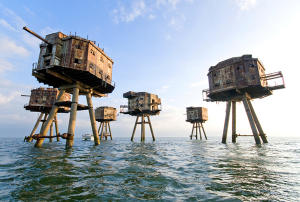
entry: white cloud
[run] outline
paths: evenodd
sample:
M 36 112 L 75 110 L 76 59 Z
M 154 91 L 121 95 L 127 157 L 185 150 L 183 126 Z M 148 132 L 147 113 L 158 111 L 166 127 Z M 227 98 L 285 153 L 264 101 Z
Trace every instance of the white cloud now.
M 42 37 L 43 37 L 49 34 L 57 32 L 58 31 L 54 30 L 48 26 L 42 30 L 41 33 Z
M 14 69 L 13 63 L 12 65 L 10 62 L 9 62 L 5 60 L 0 58 L 0 73 L 3 74 L 7 71 L 13 71 Z
M 248 10 L 253 7 L 257 6 L 258 2 L 258 0 L 236 0 L 236 2 L 239 7 L 242 11 L 244 10 Z
M 145 11 L 146 7 L 146 6 L 143 0 L 135 0 L 137 1 L 133 1 L 131 5 L 131 11 L 128 12 L 124 6 L 119 6 L 119 8 L 112 11 L 110 15 L 111 19 L 116 23 L 119 23 L 119 17 L 121 21 L 128 22 L 134 21 L 137 17 L 142 16 Z
M 34 14 L 30 9 L 23 5 L 23 6 L 27 12 L 29 12 L 31 15 L 35 15 Z
M 164 92 L 171 86 L 163 86 L 161 90 L 160 91 L 160 92 Z
M 2 38 L 4 37 L 0 38 L 0 45 L 1 43 L 0 49 L 1 57 L 5 56 L 6 57 L 23 56 L 27 57 L 28 55 L 29 57 L 29 51 L 21 46 L 16 45 L 16 43 L 12 41 L 11 41 L 7 38 Z
M 149 19 L 151 20 L 156 18 L 156 15 L 154 15 L 150 14 L 148 18 Z
M 165 37 L 166 40 L 171 40 L 172 39 L 170 35 L 168 34 L 166 34 Z
M 207 80 L 203 80 L 195 83 L 191 83 L 190 86 L 191 87 L 196 87 L 205 85 L 209 84 L 207 82 Z
M 26 22 L 20 17 L 17 15 L 11 10 L 7 8 L 3 8 L 3 9 L 5 15 L 10 17 L 12 22 L 15 24 L 16 24 L 17 28 L 17 30 L 18 30 L 22 31 L 21 30 L 25 25 L 26 27 Z
M 17 31 L 17 30 L 4 20 L 2 19 L 0 19 L 0 25 L 1 25 L 6 28 L 13 31 Z
M 177 30 L 182 28 L 185 21 L 185 17 L 184 14 L 180 13 L 176 12 L 178 13 L 172 13 L 168 15 L 167 14 L 165 18 L 169 21 L 168 26 L 173 28 L 177 29 Z
M 168 3 L 171 4 L 172 8 L 175 9 L 177 8 L 177 6 L 180 2 L 180 0 L 168 0 Z

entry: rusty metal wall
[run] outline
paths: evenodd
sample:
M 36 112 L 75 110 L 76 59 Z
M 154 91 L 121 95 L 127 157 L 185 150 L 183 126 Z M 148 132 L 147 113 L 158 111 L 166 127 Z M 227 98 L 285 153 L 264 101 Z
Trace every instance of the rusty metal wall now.
M 265 79 L 262 78 L 265 76 L 265 70 L 262 64 L 258 60 L 257 58 L 252 58 L 252 56 L 247 55 L 244 59 L 244 56 L 240 57 L 231 58 L 227 60 L 220 62 L 216 66 L 212 66 L 209 70 L 208 77 L 209 81 L 209 85 L 211 93 L 215 93 L 232 89 L 238 89 L 245 88 L 249 86 L 266 86 L 267 84 Z
M 31 90 L 31 94 L 29 102 L 29 106 L 35 106 L 48 107 L 52 107 L 55 102 L 57 97 L 60 91 L 54 88 L 45 88 L 41 87 L 39 88 L 38 88 Z M 62 101 L 70 101 L 71 97 L 68 93 L 65 93 L 65 94 Z
M 131 92 L 131 91 L 126 93 L 125 92 L 123 96 L 129 96 L 128 101 L 128 111 L 133 111 L 137 110 L 144 111 L 152 111 L 159 110 L 159 107 L 157 106 L 161 105 L 161 100 L 157 95 L 148 93 L 139 93 Z M 134 95 L 132 98 L 131 95 Z
M 110 107 L 99 107 L 95 109 L 95 116 L 96 120 L 101 119 L 101 120 L 105 120 L 116 121 L 117 112 L 116 108 Z
M 45 43 L 40 44 L 40 53 L 38 62 L 37 69 L 44 69 L 50 66 L 58 66 L 72 68 L 85 71 L 88 71 L 94 75 L 110 84 L 112 83 L 112 73 L 113 63 L 112 59 L 107 56 L 104 51 L 95 45 L 94 42 L 77 36 L 67 36 L 60 32 L 47 35 L 46 38 L 53 45 L 48 45 Z
M 208 120 L 208 112 L 207 108 L 201 107 L 188 107 L 187 110 L 187 121 L 194 121 L 198 120 L 204 122 Z

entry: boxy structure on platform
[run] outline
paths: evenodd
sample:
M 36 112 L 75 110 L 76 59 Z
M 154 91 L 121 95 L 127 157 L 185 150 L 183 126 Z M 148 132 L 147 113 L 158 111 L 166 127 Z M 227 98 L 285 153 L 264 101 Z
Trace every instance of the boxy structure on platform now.
M 32 112 L 40 112 L 39 118 L 38 118 L 36 123 L 31 133 L 27 138 L 26 135 L 24 140 L 25 140 L 29 142 L 33 139 L 32 137 L 34 134 L 40 122 L 44 123 L 53 106 L 54 105 L 56 100 L 59 93 L 59 90 L 55 88 L 48 88 L 40 87 L 38 88 L 33 89 L 32 88 L 30 97 L 29 104 L 24 105 L 24 108 Z M 60 113 L 68 113 L 69 111 L 69 107 L 59 107 L 57 112 Z M 62 101 L 70 101 L 71 96 L 67 93 L 65 93 L 63 99 L 62 97 Z M 53 121 L 55 123 L 56 131 L 56 135 L 58 135 L 58 133 L 57 116 L 55 116 Z M 53 123 L 52 123 L 50 127 L 50 136 L 53 136 Z M 52 142 L 52 138 L 50 138 L 50 142 Z M 58 142 L 59 141 L 59 137 L 57 137 Z M 43 115 L 44 119 L 42 120 Z
M 244 56 L 230 58 L 219 63 L 215 66 L 210 67 L 208 73 L 209 89 L 203 90 L 203 99 L 208 102 L 221 101 L 227 101 L 227 106 L 222 142 L 226 143 L 229 120 L 231 104 L 232 104 L 232 142 L 236 142 L 236 102 L 242 101 L 244 105 L 251 127 L 257 145 L 261 143 L 259 136 L 260 136 L 264 143 L 267 143 L 267 138 L 261 127 L 251 102 L 252 99 L 261 98 L 272 95 L 274 89 L 275 90 L 285 88 L 283 76 L 280 71 L 268 74 L 265 73 L 265 68 L 260 60 L 256 58 L 252 58 L 252 55 L 242 55 Z
M 98 133 L 100 137 L 100 139 L 101 141 L 104 136 L 107 141 L 107 138 L 109 135 L 112 141 L 112 135 L 110 125 L 110 121 L 116 121 L 117 113 L 117 112 L 116 108 L 106 106 L 102 106 L 95 109 L 95 115 L 96 121 L 100 122 L 100 127 L 99 125 Z M 109 133 L 108 134 L 107 128 L 109 129 Z M 101 133 L 100 131 L 101 128 Z
M 128 105 L 121 105 L 120 108 L 120 113 L 128 114 L 132 116 L 137 116 L 133 132 L 131 139 L 132 142 L 133 140 L 137 124 L 141 124 L 141 141 L 145 141 L 145 123 L 149 124 L 153 140 L 154 141 L 156 140 L 155 139 L 150 119 L 150 115 L 159 115 L 159 114 L 161 110 L 161 100 L 157 95 L 148 93 L 146 92 L 136 92 L 130 91 L 123 94 L 123 98 L 128 98 Z M 141 122 L 138 122 L 139 118 L 140 117 L 142 118 Z M 145 122 L 145 117 L 147 117 L 148 121 L 149 122 Z
M 191 136 L 190 134 L 190 139 L 192 139 L 193 135 L 194 129 L 196 129 L 196 134 L 195 136 L 197 140 L 198 138 L 198 129 L 199 131 L 200 138 L 202 141 L 202 137 L 200 128 L 202 128 L 205 137 L 207 140 L 207 137 L 202 123 L 206 123 L 204 122 L 208 120 L 208 113 L 207 108 L 201 107 L 187 107 L 186 110 L 187 117 L 186 121 L 191 123 L 193 124 L 192 131 Z
M 69 147 L 73 146 L 76 120 L 77 110 L 89 110 L 91 124 L 93 132 L 95 144 L 100 145 L 100 140 L 97 132 L 96 123 L 91 97 L 102 97 L 106 96 L 105 94 L 110 93 L 114 90 L 115 86 L 112 80 L 112 76 L 113 60 L 105 54 L 103 50 L 98 47 L 95 42 L 75 35 L 66 35 L 60 32 L 58 32 L 46 35 L 45 39 L 27 28 L 27 27 L 22 28 L 43 41 L 40 45 L 40 53 L 38 63 L 33 64 L 32 75 L 36 77 L 39 82 L 59 89 L 60 93 L 54 106 L 51 111 L 47 120 L 43 127 L 41 133 L 36 136 L 37 141 L 34 147 L 41 147 L 46 134 L 50 126 L 51 121 L 57 112 L 59 106 L 71 107 L 68 131 L 61 136 L 68 141 L 66 141 L 66 146 Z M 78 99 L 79 95 L 86 95 L 88 106 L 83 106 L 78 104 Z M 72 94 L 72 102 L 61 102 L 65 92 Z

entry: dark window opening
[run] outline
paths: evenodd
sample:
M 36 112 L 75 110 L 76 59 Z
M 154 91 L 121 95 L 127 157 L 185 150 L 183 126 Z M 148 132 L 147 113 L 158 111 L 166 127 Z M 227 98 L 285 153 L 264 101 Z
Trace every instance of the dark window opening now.
M 227 80 L 226 83 L 227 84 L 229 84 L 233 82 L 231 80 Z
M 79 49 L 83 50 L 83 46 L 81 45 L 78 45 L 74 46 L 78 49 Z
M 253 75 L 252 77 L 251 75 L 251 80 L 255 80 L 256 78 L 257 77 Z
M 221 84 L 218 83 L 214 84 L 214 87 L 219 87 L 220 85 Z
M 82 64 L 82 60 L 80 59 L 75 59 L 74 63 L 81 64 Z
M 93 68 L 93 63 L 90 63 L 89 66 L 92 70 Z
M 238 65 L 237 70 L 242 69 L 242 66 L 239 66 Z

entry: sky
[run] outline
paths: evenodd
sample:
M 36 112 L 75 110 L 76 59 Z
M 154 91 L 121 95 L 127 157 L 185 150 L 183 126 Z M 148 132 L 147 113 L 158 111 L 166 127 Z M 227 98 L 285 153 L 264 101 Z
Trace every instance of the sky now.
M 104 106 L 116 107 L 119 113 L 120 105 L 127 104 L 127 99 L 123 98 L 123 93 L 130 91 L 156 93 L 162 100 L 162 110 L 159 116 L 151 116 L 155 137 L 189 137 L 193 126 L 186 121 L 186 107 L 207 107 L 209 120 L 204 125 L 207 136 L 219 136 L 221 141 L 225 117 L 226 103 L 204 102 L 202 96 L 202 90 L 209 88 L 207 75 L 209 67 L 229 58 L 249 54 L 262 61 L 267 73 L 282 71 L 286 88 L 274 91 L 272 96 L 253 100 L 253 105 L 264 131 L 269 136 L 299 136 L 298 124 L 300 111 L 297 102 L 300 97 L 298 91 L 299 71 L 300 23 L 300 1 L 290 0 L 138 0 L 59 1 L 54 0 L 49 3 L 42 1 L 8 1 L 0 0 L 0 137 L 22 137 L 29 135 L 38 117 L 38 113 L 26 111 L 23 106 L 29 102 L 29 98 L 20 95 L 30 95 L 31 89 L 43 86 L 31 74 L 32 64 L 38 61 L 40 40 L 21 29 L 25 26 L 44 37 L 48 34 L 60 31 L 66 34 L 74 34 L 95 41 L 114 62 L 112 79 L 115 83 L 115 90 L 105 98 L 93 98 L 93 108 Z M 111 122 L 112 135 L 116 137 L 126 137 L 130 139 L 136 117 L 120 114 L 115 122 Z M 77 115 L 75 137 L 80 137 L 85 133 L 92 133 L 88 111 L 79 111 Z M 243 104 L 237 103 L 237 134 L 252 134 Z M 61 133 L 67 132 L 69 114 L 58 114 L 59 129 Z M 86 96 L 80 96 L 79 103 L 86 105 Z M 139 126 L 134 137 L 139 141 L 140 135 Z M 151 137 L 150 129 L 146 127 L 146 137 Z M 231 123 L 228 132 L 229 142 L 231 138 Z

